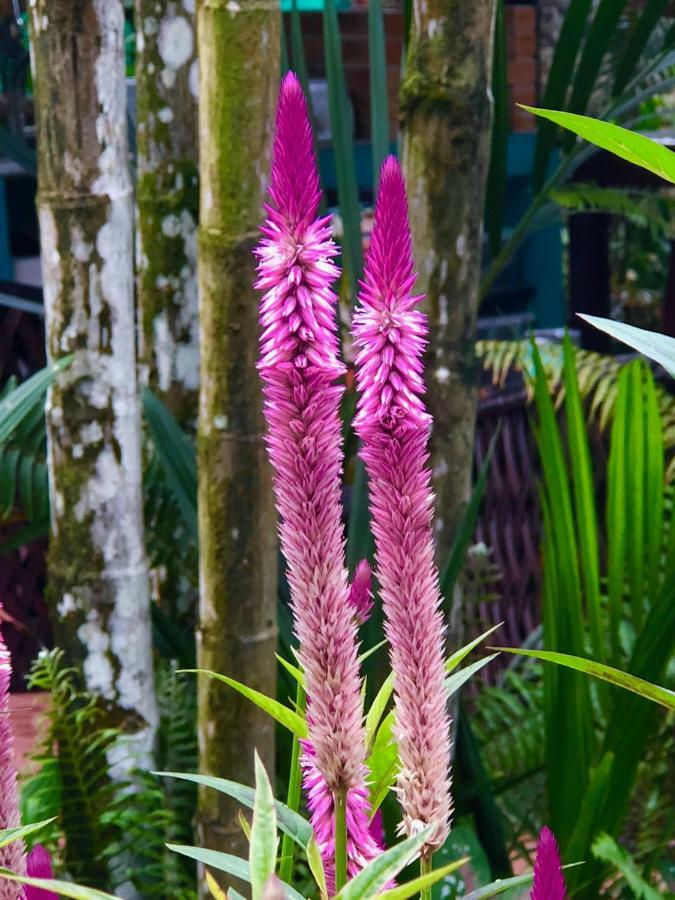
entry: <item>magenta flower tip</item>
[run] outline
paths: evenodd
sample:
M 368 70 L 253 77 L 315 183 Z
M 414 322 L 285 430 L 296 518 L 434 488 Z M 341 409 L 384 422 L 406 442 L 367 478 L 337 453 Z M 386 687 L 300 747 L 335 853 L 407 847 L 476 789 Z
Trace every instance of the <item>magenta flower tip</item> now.
M 535 862 L 533 887 L 530 896 L 531 900 L 566 900 L 567 896 L 558 846 L 554 834 L 548 827 L 544 826 L 540 832 L 537 845 Z
M 34 878 L 49 879 L 53 878 L 53 873 L 51 857 L 48 851 L 41 844 L 36 844 L 28 855 L 26 864 L 28 876 Z M 58 895 L 54 892 L 31 886 L 25 886 L 25 900 L 58 900 Z
M 367 560 L 361 560 L 356 567 L 350 587 L 349 601 L 354 611 L 356 621 L 359 626 L 364 624 L 368 619 L 372 611 L 373 606 L 372 593 L 372 571 L 370 565 Z
M 314 152 L 312 131 L 307 104 L 299 79 L 294 73 L 289 71 L 282 80 L 277 110 L 273 155 L 270 195 L 277 213 L 293 226 L 307 224 L 316 215 L 320 196 L 320 186 Z
M 390 155 L 383 164 L 376 204 L 374 225 L 367 255 L 358 308 L 353 318 L 353 332 L 360 351 L 356 359 L 358 385 L 361 395 L 355 427 L 363 434 L 383 423 L 391 428 L 430 427 L 431 420 L 421 399 L 424 393 L 422 353 L 426 345 L 427 326 L 423 313 L 415 308 L 420 298 L 411 293 L 416 277 L 413 270 L 412 244 L 408 219 L 404 180 L 398 161 Z

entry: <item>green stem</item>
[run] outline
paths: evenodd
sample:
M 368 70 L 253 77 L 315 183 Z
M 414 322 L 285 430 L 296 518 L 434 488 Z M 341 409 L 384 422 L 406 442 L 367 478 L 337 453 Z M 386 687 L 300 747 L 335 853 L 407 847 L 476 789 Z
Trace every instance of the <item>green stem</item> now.
M 432 871 L 432 854 L 427 855 L 425 854 L 420 857 L 420 876 L 424 876 L 428 874 Z M 432 888 L 430 886 L 423 888 L 420 892 L 420 900 L 431 900 L 432 894 Z
M 300 746 L 298 738 L 294 736 L 293 740 L 289 782 L 286 805 L 296 813 L 300 806 L 301 785 Z M 279 877 L 284 883 L 292 883 L 295 849 L 296 844 L 293 838 L 284 832 L 282 843 Z M 296 696 L 296 709 L 300 714 L 304 711 L 306 703 L 305 691 L 303 685 L 298 682 Z
M 334 793 L 335 809 L 335 886 L 337 894 L 347 882 L 347 833 L 346 810 L 346 792 L 344 789 Z

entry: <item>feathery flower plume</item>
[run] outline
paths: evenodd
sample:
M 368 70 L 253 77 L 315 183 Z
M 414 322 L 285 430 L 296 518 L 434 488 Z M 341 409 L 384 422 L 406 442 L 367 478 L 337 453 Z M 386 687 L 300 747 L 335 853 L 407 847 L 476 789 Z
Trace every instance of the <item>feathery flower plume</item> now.
M 432 537 L 432 496 L 427 446 L 432 421 L 421 398 L 424 392 L 422 355 L 426 342 L 426 322 L 423 313 L 414 307 L 421 298 L 411 293 L 415 279 L 404 182 L 398 162 L 391 156 L 383 163 L 374 221 L 357 311 L 353 320 L 353 333 L 359 350 L 356 361 L 359 396 L 355 426 L 362 442 L 361 455 L 368 471 L 372 525 L 376 547 L 376 570 L 385 616 L 385 631 L 391 647 L 391 661 L 394 674 L 396 733 L 402 765 L 396 788 L 404 812 L 402 830 L 410 836 L 429 824 L 436 826 L 424 852 L 428 853 L 442 845 L 448 833 L 451 812 L 449 723 L 444 677 L 444 627 L 439 607 L 441 598 Z
M 548 827 L 544 826 L 540 832 L 537 845 L 534 869 L 534 879 L 533 886 L 530 896 L 531 900 L 566 900 L 567 896 L 558 846 L 554 835 Z
M 316 766 L 315 754 L 309 741 L 302 741 L 303 753 L 301 760 L 303 775 L 303 788 L 307 801 L 311 821 L 323 861 L 329 896 L 335 893 L 335 832 L 334 797 L 321 773 Z M 354 876 L 369 862 L 381 853 L 384 848 L 383 832 L 380 819 L 369 824 L 369 808 L 368 789 L 362 783 L 348 791 L 346 802 L 347 840 L 347 871 L 350 878 Z
M 41 844 L 36 844 L 28 854 L 26 866 L 28 876 L 35 878 L 48 879 L 53 878 L 53 873 L 51 857 L 48 851 Z M 25 900 L 58 900 L 58 895 L 54 892 L 31 886 L 25 886 Z
M 19 809 L 17 778 L 13 751 L 14 739 L 9 716 L 9 688 L 11 677 L 11 660 L 0 629 L 0 829 L 16 828 L 21 825 Z M 0 849 L 0 865 L 20 875 L 26 874 L 26 861 L 23 841 L 17 840 Z M 18 900 L 25 897 L 23 886 L 19 883 L 0 878 L 0 900 Z
M 276 501 L 280 517 L 280 541 L 287 562 L 295 631 L 300 643 L 300 660 L 305 671 L 308 706 L 308 729 L 318 768 L 332 791 L 343 791 L 363 783 L 365 772 L 365 749 L 355 620 L 349 601 L 340 500 L 342 456 L 339 405 L 343 388 L 334 382 L 345 370 L 338 358 L 336 297 L 331 288 L 339 272 L 332 260 L 338 251 L 330 237 L 329 218 L 317 218 L 320 191 L 306 102 L 298 78 L 291 72 L 282 81 L 277 113 L 267 219 L 256 254 L 259 258 L 257 287 L 265 292 L 260 304 L 261 335 L 259 369 L 263 384 L 268 452 L 273 466 Z
M 349 596 L 349 601 L 356 619 L 357 625 L 362 626 L 368 619 L 373 609 L 372 590 L 372 575 L 371 568 L 367 560 L 361 560 L 356 567 L 350 587 Z

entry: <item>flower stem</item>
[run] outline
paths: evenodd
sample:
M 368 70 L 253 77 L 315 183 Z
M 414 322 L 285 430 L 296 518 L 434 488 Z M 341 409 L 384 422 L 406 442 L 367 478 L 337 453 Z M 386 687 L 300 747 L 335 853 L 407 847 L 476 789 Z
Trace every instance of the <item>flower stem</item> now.
M 335 791 L 334 797 L 335 805 L 335 885 L 336 893 L 340 891 L 347 881 L 347 832 L 346 809 L 346 790 Z
M 300 742 L 295 736 L 293 740 L 289 782 L 286 802 L 288 807 L 295 812 L 299 810 L 302 781 L 300 759 Z M 284 883 L 292 883 L 295 849 L 295 840 L 284 832 L 282 843 L 279 876 Z M 296 709 L 300 714 L 305 709 L 306 699 L 303 685 L 298 682 L 296 696 Z
M 431 854 L 427 855 L 425 854 L 420 857 L 420 875 L 423 876 L 429 874 L 432 870 L 432 858 Z M 420 900 L 431 900 L 432 894 L 432 888 L 430 886 L 423 888 L 420 892 Z

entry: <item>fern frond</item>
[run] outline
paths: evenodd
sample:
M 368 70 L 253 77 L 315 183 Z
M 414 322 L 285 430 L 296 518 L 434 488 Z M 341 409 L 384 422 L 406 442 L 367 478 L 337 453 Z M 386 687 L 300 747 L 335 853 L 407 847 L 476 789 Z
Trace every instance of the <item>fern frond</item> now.
M 675 212 L 675 200 L 668 195 L 652 192 L 600 187 L 596 184 L 576 183 L 566 184 L 552 192 L 552 199 L 571 213 L 586 212 L 603 213 L 622 217 L 642 228 L 648 229 L 653 235 L 668 235 L 672 231 L 673 219 Z
M 596 424 L 604 433 L 611 423 L 615 404 L 619 371 L 625 363 L 625 359 L 583 350 L 576 350 L 575 355 L 580 394 L 586 405 L 588 422 Z M 533 399 L 531 376 L 533 368 L 531 343 L 528 339 L 515 341 L 487 340 L 477 342 L 476 349 L 485 370 L 491 373 L 493 385 L 503 388 L 511 371 L 522 374 L 528 401 Z M 664 447 L 666 455 L 666 479 L 669 484 L 675 480 L 675 397 L 657 383 L 655 387 L 658 404 L 664 430 Z M 560 345 L 552 343 L 538 345 L 550 391 L 558 409 L 564 400 L 562 378 L 562 353 Z

